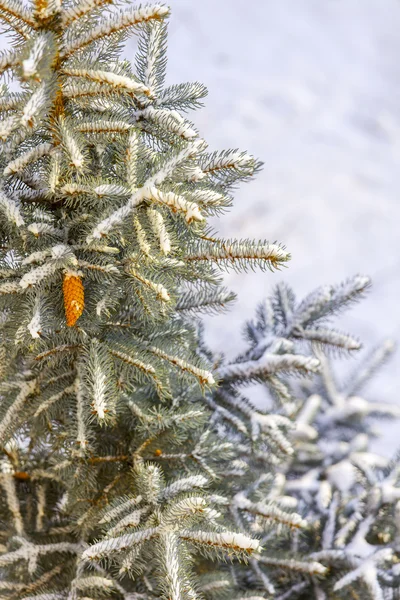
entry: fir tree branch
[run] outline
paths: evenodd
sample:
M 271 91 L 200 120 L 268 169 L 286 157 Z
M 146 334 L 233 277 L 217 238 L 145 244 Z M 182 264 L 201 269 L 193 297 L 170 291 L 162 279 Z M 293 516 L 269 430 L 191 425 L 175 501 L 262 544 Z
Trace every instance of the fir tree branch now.
M 235 241 L 231 242 L 224 242 L 216 239 L 214 243 L 207 244 L 204 249 L 200 246 L 199 251 L 190 253 L 186 258 L 186 262 L 199 262 L 212 261 L 223 267 L 235 267 L 236 262 L 244 268 L 251 261 L 262 267 L 266 266 L 272 269 L 276 269 L 290 259 L 290 255 L 281 247 L 275 244 L 264 243 L 254 244 L 248 241 L 239 242 Z
M 169 9 L 164 5 L 156 5 L 152 6 L 145 6 L 124 11 L 121 11 L 115 15 L 109 16 L 108 21 L 99 24 L 85 35 L 74 39 L 68 33 L 66 38 L 65 47 L 59 57 L 63 60 L 68 59 L 78 51 L 82 51 L 87 46 L 106 37 L 111 36 L 126 29 L 131 29 L 139 25 L 150 21 L 164 19 L 169 13 Z
M 17 24 L 21 22 L 30 27 L 35 28 L 36 24 L 30 11 L 18 0 L 1 0 L 0 5 L 0 18 L 4 19 L 8 16 L 16 20 Z M 5 21 L 12 25 L 13 21 L 9 21 Z
M 89 13 L 97 9 L 109 4 L 113 4 L 113 0 L 82 0 L 77 4 L 75 4 L 67 8 L 63 11 L 61 19 L 63 27 L 68 27 L 83 17 L 85 17 Z
M 63 68 L 62 73 L 67 76 L 80 77 L 95 82 L 112 86 L 113 88 L 126 90 L 134 94 L 134 95 L 141 94 L 148 96 L 150 95 L 150 89 L 143 84 L 134 80 L 134 79 L 119 75 L 112 72 L 97 70 Z

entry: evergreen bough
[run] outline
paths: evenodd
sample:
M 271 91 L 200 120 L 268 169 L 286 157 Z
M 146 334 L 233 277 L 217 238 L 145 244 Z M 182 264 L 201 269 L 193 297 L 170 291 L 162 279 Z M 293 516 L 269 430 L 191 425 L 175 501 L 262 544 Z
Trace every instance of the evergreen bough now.
M 200 350 L 214 360 L 219 378 L 219 388 L 206 397 L 214 414 L 212 420 L 215 432 L 221 440 L 230 441 L 235 453 L 217 486 L 229 500 L 230 521 L 242 531 L 258 537 L 264 550 L 253 554 L 247 567 L 235 565 L 232 579 L 226 578 L 227 598 L 232 587 L 250 590 L 249 597 L 282 600 L 392 600 L 399 598 L 400 580 L 400 472 L 398 458 L 391 461 L 371 451 L 369 442 L 377 435 L 374 426 L 376 418 L 399 418 L 399 407 L 361 396 L 365 386 L 394 350 L 394 344 L 388 340 L 364 357 L 341 383 L 335 375 L 327 355 L 359 350 L 360 342 L 330 327 L 331 317 L 362 297 L 370 282 L 367 277 L 357 276 L 339 285 L 320 287 L 299 303 L 287 285 L 278 284 L 273 295 L 260 306 L 255 319 L 246 325 L 247 350 L 229 363 L 211 354 L 201 341 Z M 264 391 L 261 410 L 253 401 L 245 387 L 257 382 Z M 219 573 L 214 581 L 222 580 Z
M 359 347 L 358 342 L 323 325 L 325 319 L 359 297 L 368 285 L 367 278 L 357 277 L 341 286 L 322 288 L 298 306 L 290 289 L 278 287 L 272 303 L 266 303 L 248 329 L 249 349 L 229 365 L 206 350 L 196 318 L 202 313 L 223 311 L 234 296 L 220 285 L 221 268 L 280 268 L 290 257 L 277 243 L 222 240 L 207 227 L 206 218 L 230 207 L 234 185 L 253 177 L 261 163 L 241 151 L 210 152 L 184 113 L 200 106 L 207 90 L 200 83 L 164 86 L 168 8 L 164 5 L 121 6 L 106 0 L 71 2 L 0 0 L 0 17 L 13 37 L 12 48 L 0 56 L 0 72 L 5 75 L 0 98 L 0 316 L 0 454 L 0 597 L 5 599 L 68 600 L 148 600 L 243 599 L 308 597 L 312 592 L 318 600 L 362 585 L 374 600 L 397 588 L 397 469 L 372 460 L 361 437 L 354 447 L 350 416 L 363 433 L 363 416 L 384 410 L 354 397 L 355 388 L 346 397 L 330 388 L 297 393 L 287 375 L 326 372 L 321 347 L 352 351 Z M 249 381 L 268 386 L 273 400 L 268 411 L 257 410 L 238 390 Z M 133 30 L 139 36 L 135 66 L 120 58 L 124 40 Z M 329 475 L 336 464 L 356 474 L 345 491 Z M 353 553 L 349 540 L 363 534 L 370 553 Z M 321 442 L 330 439 L 337 454 L 330 462 Z M 342 532 L 345 518 L 353 525 Z M 337 537 L 346 541 L 337 548 Z

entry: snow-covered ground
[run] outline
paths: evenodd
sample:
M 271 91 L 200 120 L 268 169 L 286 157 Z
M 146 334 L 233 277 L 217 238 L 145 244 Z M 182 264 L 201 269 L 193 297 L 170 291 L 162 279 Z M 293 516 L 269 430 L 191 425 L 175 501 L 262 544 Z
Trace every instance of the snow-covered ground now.
M 215 226 L 226 236 L 265 238 L 284 242 L 293 255 L 289 268 L 279 274 L 261 273 L 225 276 L 227 285 L 238 293 L 238 302 L 230 314 L 207 321 L 211 345 L 232 355 L 240 346 L 240 324 L 280 278 L 292 284 L 299 297 L 320 284 L 337 282 L 357 272 L 366 273 L 372 277 L 374 285 L 369 297 L 338 322 L 339 327 L 357 334 L 369 346 L 387 337 L 400 338 L 400 198 L 398 182 L 400 175 L 400 3 L 396 0 L 202 0 L 170 0 L 171 10 L 168 82 L 200 80 L 209 87 L 205 108 L 194 116 L 195 123 L 212 148 L 241 147 L 264 160 L 265 167 L 259 178 L 238 190 L 234 209 Z M 400 351 L 371 389 L 376 398 L 398 401 Z M 398 444 L 396 426 L 385 428 L 387 450 L 392 451 Z

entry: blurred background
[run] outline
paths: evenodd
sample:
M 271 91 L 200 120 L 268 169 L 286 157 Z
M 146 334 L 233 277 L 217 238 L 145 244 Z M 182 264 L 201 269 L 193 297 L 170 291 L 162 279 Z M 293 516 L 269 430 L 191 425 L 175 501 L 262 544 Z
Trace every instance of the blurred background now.
M 293 255 L 288 268 L 279 273 L 226 274 L 226 285 L 238 294 L 236 305 L 227 315 L 207 319 L 208 340 L 212 347 L 232 356 L 242 348 L 241 331 L 244 320 L 252 316 L 256 306 L 280 279 L 290 283 L 300 298 L 319 285 L 338 282 L 356 273 L 369 274 L 373 280 L 373 288 L 365 300 L 336 321 L 338 328 L 358 335 L 367 349 L 388 337 L 400 341 L 400 202 L 398 180 L 400 176 L 400 2 L 396 0 L 277 0 L 169 0 L 172 10 L 170 22 L 168 83 L 199 80 L 210 89 L 205 108 L 191 116 L 212 149 L 239 148 L 256 155 L 266 164 L 262 172 L 254 181 L 238 189 L 233 210 L 213 225 L 223 236 L 260 238 L 283 242 Z M 398 402 L 400 355 L 400 350 L 368 390 L 372 399 Z M 384 424 L 385 448 L 391 454 L 398 446 L 399 424 Z M 346 367 L 349 360 L 339 359 Z

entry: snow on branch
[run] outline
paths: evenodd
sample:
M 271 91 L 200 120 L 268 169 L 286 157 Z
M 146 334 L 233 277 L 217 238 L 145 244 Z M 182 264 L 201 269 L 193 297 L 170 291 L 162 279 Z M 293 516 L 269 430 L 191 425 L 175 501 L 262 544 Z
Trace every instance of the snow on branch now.
M 20 59 L 19 54 L 15 51 L 9 51 L 5 52 L 1 52 L 0 55 L 0 75 L 10 68 L 11 68 L 19 63 Z
M 104 183 L 96 186 L 92 190 L 94 194 L 100 198 L 106 196 L 126 197 L 130 195 L 130 191 L 127 187 L 120 184 L 114 183 L 108 184 Z M 92 188 L 88 187 L 88 191 Z
M 198 213 L 189 205 L 192 203 L 180 203 L 179 200 L 169 198 L 164 201 L 155 186 L 161 184 L 168 177 L 172 175 L 176 168 L 189 158 L 196 155 L 200 151 L 204 144 L 204 140 L 196 140 L 196 141 L 188 143 L 186 147 L 173 157 L 167 160 L 155 174 L 147 180 L 143 187 L 139 188 L 132 196 L 127 204 L 115 211 L 108 217 L 99 223 L 87 238 L 88 245 L 95 239 L 100 239 L 108 234 L 115 226 L 120 224 L 130 215 L 132 211 L 146 199 L 151 199 L 153 193 L 158 201 L 167 204 L 169 203 L 184 210 L 186 206 L 186 213 L 191 220 L 195 218 Z
M 400 418 L 400 408 L 394 404 L 391 404 L 379 402 L 371 402 L 359 396 L 351 396 L 346 398 L 346 399 L 342 406 L 333 406 L 325 410 L 324 415 L 320 417 L 321 425 L 328 426 L 330 423 L 331 427 L 334 423 L 345 422 L 349 419 L 354 418 L 362 418 L 374 415 L 377 416 L 389 416 L 397 418 Z
M 20 124 L 20 119 L 17 115 L 13 115 L 0 121 L 0 140 L 6 141 L 9 136 L 17 129 Z
M 276 567 L 286 570 L 292 571 L 314 576 L 321 576 L 327 574 L 328 570 L 324 565 L 316 561 L 300 561 L 292 559 L 282 559 L 263 556 L 259 556 L 257 559 L 259 563 L 269 566 Z
M 120 350 L 114 347 L 108 349 L 110 354 L 110 355 L 114 357 L 137 370 L 143 374 L 147 377 L 151 379 L 157 390 L 161 398 L 165 394 L 162 384 L 159 380 L 155 369 L 152 365 L 132 356 L 126 352 Z
M 28 397 L 35 393 L 37 386 L 37 381 L 36 379 L 19 384 L 20 389 L 16 397 L 5 413 L 0 422 L 0 438 L 4 443 L 10 434 L 10 430 L 15 423 L 25 404 Z
M 77 544 L 65 542 L 55 543 L 36 545 L 21 537 L 13 538 L 21 545 L 17 550 L 0 555 L 0 566 L 5 566 L 14 564 L 22 560 L 26 561 L 28 565 L 29 574 L 33 574 L 36 570 L 38 566 L 38 559 L 44 555 L 56 553 L 70 553 L 78 555 L 82 552 L 82 548 L 81 544 Z
M 361 343 L 357 340 L 346 334 L 330 329 L 318 327 L 313 329 L 309 328 L 305 329 L 299 327 L 294 329 L 293 330 L 293 336 L 318 344 L 334 346 L 336 348 L 350 351 L 359 350 L 361 347 Z
M 43 303 L 42 298 L 40 294 L 38 294 L 35 301 L 32 318 L 27 327 L 30 334 L 33 339 L 38 339 L 41 337 L 43 329 Z
M 248 430 L 243 420 L 222 406 L 220 406 L 216 403 L 210 398 L 206 398 L 207 403 L 214 411 L 220 415 L 227 421 L 233 425 L 238 431 L 242 433 L 247 434 Z
M 258 265 L 262 267 L 267 266 L 272 269 L 277 268 L 286 262 L 290 259 L 290 254 L 277 244 L 263 243 L 254 244 L 253 242 L 245 241 L 227 241 L 215 240 L 213 243 L 201 244 L 196 252 L 193 251 L 184 259 L 189 262 L 210 261 L 214 262 L 223 267 L 235 267 L 236 263 L 245 268 L 253 261 Z
M 150 256 L 151 250 L 151 246 L 148 240 L 147 234 L 143 228 L 141 222 L 136 214 L 133 219 L 133 223 L 135 231 L 137 238 L 137 242 L 141 252 L 146 256 Z M 151 223 L 151 219 L 149 218 L 149 219 Z
M 45 399 L 40 404 L 34 413 L 34 417 L 39 417 L 42 413 L 46 411 L 65 396 L 72 395 L 75 393 L 75 385 L 72 385 L 65 388 Z
M 8 220 L 12 223 L 19 227 L 24 226 L 24 220 L 21 213 L 20 208 L 16 202 L 7 196 L 4 192 L 0 191 L 0 209 Z
M 38 26 L 42 25 L 42 24 L 47 22 L 58 15 L 61 11 L 61 0 L 36 0 L 34 3 L 34 11 L 35 17 L 38 22 Z
M 280 452 L 288 456 L 293 455 L 294 452 L 292 444 L 283 433 L 283 431 L 292 429 L 293 425 L 290 420 L 282 415 L 270 414 L 263 414 L 260 412 L 254 411 L 250 418 L 251 426 L 251 435 L 253 440 L 256 441 L 261 437 L 266 437 L 270 443 L 278 448 Z
M 159 242 L 161 252 L 165 255 L 169 254 L 171 250 L 171 243 L 170 238 L 167 231 L 163 217 L 160 212 L 154 209 L 148 208 L 147 213 L 152 229 Z
M 107 535 L 111 537 L 117 536 L 122 533 L 127 529 L 131 527 L 136 527 L 140 524 L 143 515 L 149 511 L 149 507 L 145 507 L 134 510 L 124 517 L 115 525 L 108 530 Z
M 211 372 L 199 368 L 176 356 L 171 355 L 154 346 L 146 346 L 145 349 L 149 352 L 168 362 L 182 371 L 189 373 L 194 376 L 199 380 L 202 385 L 205 384 L 211 386 L 215 384 L 214 378 Z
M 99 522 L 99 524 L 107 524 L 120 517 L 121 513 L 123 513 L 133 508 L 136 508 L 138 504 L 142 501 L 142 496 L 135 496 L 137 497 L 130 498 L 122 502 L 111 508 L 106 509 L 102 517 Z
M 27 225 L 26 230 L 32 233 L 35 238 L 39 238 L 47 235 L 56 237 L 61 238 L 63 237 L 63 231 L 54 227 L 50 223 L 44 222 L 34 222 Z
M 5 176 L 17 174 L 27 167 L 30 164 L 36 161 L 45 156 L 49 155 L 53 148 L 53 144 L 45 142 L 35 147 L 21 155 L 17 158 L 9 163 L 5 168 L 3 172 Z
M 79 122 L 76 127 L 75 130 L 83 133 L 96 135 L 109 134 L 113 134 L 117 133 L 121 134 L 126 133 L 132 128 L 132 124 L 123 120 L 119 120 L 99 119 L 100 120 L 95 120 Z
M 172 600 L 178 600 L 184 597 L 182 587 L 186 590 L 187 586 L 185 580 L 184 580 L 180 563 L 179 548 L 179 537 L 173 532 L 164 534 L 161 538 L 161 541 L 163 545 L 163 555 L 162 559 L 166 577 L 163 586 L 169 596 L 165 596 Z
M 65 45 L 60 57 L 65 60 L 92 43 L 126 29 L 133 28 L 141 24 L 154 20 L 161 20 L 168 16 L 170 9 L 166 6 L 161 4 L 157 4 L 152 6 L 150 5 L 137 8 L 133 7 L 127 10 L 108 15 L 107 20 L 100 21 L 98 25 L 92 28 L 85 34 L 80 37 L 67 32 Z
M 208 93 L 207 88 L 201 83 L 195 82 L 193 83 L 185 83 L 168 86 L 160 92 L 155 102 L 155 105 L 165 107 L 182 110 L 195 109 L 200 107 L 203 105 L 201 101 Z
M 293 329 L 299 325 L 303 327 L 308 326 L 325 317 L 330 314 L 334 314 L 343 309 L 353 302 L 360 299 L 364 293 L 370 286 L 370 278 L 365 276 L 358 275 L 336 286 L 324 286 L 319 288 L 305 298 L 295 310 L 290 324 Z
M 140 78 L 150 89 L 153 95 L 160 93 L 164 82 L 166 65 L 166 43 L 167 39 L 166 30 L 166 26 L 164 21 L 152 21 L 144 28 L 139 37 L 138 46 L 138 51 L 136 59 L 136 67 Z
M 206 208 L 213 208 L 226 207 L 231 204 L 231 199 L 225 194 L 220 193 L 210 189 L 200 189 L 196 190 L 190 190 L 190 197 L 195 201 Z
M 6 502 L 9 512 L 11 513 L 15 530 L 18 535 L 24 535 L 24 525 L 23 520 L 20 509 L 20 505 L 16 490 L 14 477 L 13 473 L 9 472 L 0 473 L 0 484 L 3 488 L 6 496 Z
M 107 84 L 116 89 L 123 89 L 134 94 L 142 94 L 148 96 L 150 95 L 150 89 L 142 83 L 138 82 L 131 78 L 106 71 L 85 69 L 77 69 L 64 67 L 61 72 L 65 75 L 69 76 L 85 78 L 85 79 L 102 84 Z
M 126 173 L 127 177 L 127 183 L 131 192 L 134 192 L 137 186 L 137 172 L 139 160 L 140 140 L 139 131 L 133 128 L 129 133 L 129 134 L 125 156 Z
M 364 560 L 359 567 L 351 571 L 337 581 L 334 586 L 334 591 L 339 591 L 360 579 L 363 581 L 372 596 L 373 600 L 384 600 L 384 597 L 382 589 L 378 581 L 378 575 L 377 564 L 392 559 L 393 551 L 391 548 L 386 548 L 379 550 Z
M 49 31 L 41 31 L 33 38 L 30 47 L 28 56 L 22 62 L 22 75 L 24 80 L 41 80 L 43 73 L 41 73 L 42 69 L 48 67 L 56 51 L 56 44 L 53 33 Z
M 171 209 L 172 212 L 179 212 L 183 214 L 186 221 L 189 224 L 194 221 L 201 222 L 205 220 L 196 204 L 187 200 L 183 197 L 171 192 L 162 192 L 153 186 L 149 186 L 144 190 L 143 194 L 145 200 L 152 200 L 166 206 Z
M 117 537 L 106 539 L 90 546 L 83 552 L 81 559 L 84 561 L 98 561 L 115 553 L 127 550 L 144 542 L 159 536 L 162 527 L 158 526 L 151 528 L 143 529 L 131 534 L 127 534 Z
M 25 92 L 16 92 L 14 93 L 7 93 L 6 95 L 0 96 L 0 112 L 7 112 L 7 111 L 20 109 L 26 102 L 29 94 Z
M 305 373 L 316 373 L 319 369 L 319 362 L 315 357 L 292 354 L 272 354 L 264 353 L 259 360 L 252 360 L 225 365 L 220 367 L 217 372 L 217 376 L 225 382 L 245 381 L 254 380 L 262 380 L 270 375 L 282 372 L 288 373 L 301 371 Z
M 309 588 L 309 582 L 303 581 L 292 586 L 282 594 L 276 596 L 275 600 L 294 600 L 299 597 L 302 592 Z M 317 595 L 316 600 L 327 600 L 326 596 L 320 594 L 319 597 Z
M 179 167 L 189 159 L 197 157 L 203 151 L 206 146 L 204 139 L 197 139 L 189 142 L 177 153 L 163 161 L 158 171 L 146 182 L 145 186 L 149 187 L 154 186 L 158 186 L 164 182 L 168 178 L 172 176 L 178 167 Z
M 20 292 L 21 290 L 19 283 L 13 282 L 5 282 L 0 284 L 0 296 L 2 295 L 15 294 Z
M 62 116 L 59 116 L 57 123 L 57 127 L 60 140 L 70 161 L 71 166 L 75 167 L 75 170 L 82 171 L 85 165 L 85 157 L 83 147 L 83 141 L 77 135 L 75 129 L 69 121 Z
M 236 150 L 229 150 L 220 153 L 216 152 L 207 157 L 203 160 L 202 167 L 203 172 L 209 175 L 213 175 L 219 177 L 220 173 L 227 171 L 239 171 L 244 175 L 253 175 L 260 165 L 257 162 L 253 156 L 245 152 L 241 152 Z
M 250 537 L 242 533 L 224 532 L 220 533 L 216 532 L 194 531 L 188 530 L 183 530 L 179 532 L 180 538 L 201 546 L 210 547 L 214 547 L 218 549 L 228 549 L 245 552 L 246 554 L 250 555 L 261 550 L 261 546 L 259 540 Z
M 142 110 L 136 111 L 135 115 L 139 124 L 142 118 L 158 125 L 165 131 L 168 131 L 185 139 L 191 139 L 197 137 L 198 133 L 193 128 L 192 124 L 186 120 L 175 110 L 157 109 L 152 106 L 149 106 Z
M 70 252 L 56 259 L 50 260 L 24 274 L 19 283 L 20 287 L 25 290 L 26 289 L 36 285 L 46 278 L 54 274 L 58 271 L 68 266 L 69 263 L 74 262 L 72 252 Z
M 24 104 L 23 113 L 21 119 L 21 124 L 27 128 L 33 128 L 37 123 L 38 118 L 45 110 L 51 99 L 50 94 L 50 87 L 47 81 L 44 81 L 30 97 L 28 101 Z
M 191 492 L 195 489 L 199 488 L 201 489 L 205 488 L 208 484 L 208 479 L 202 475 L 192 475 L 185 478 L 181 478 L 165 487 L 162 493 L 162 497 L 167 500 L 169 500 L 179 494 L 185 492 Z
M 44 261 L 47 257 L 51 257 L 54 259 L 66 258 L 68 257 L 73 259 L 73 254 L 70 247 L 64 244 L 58 244 L 54 246 L 47 248 L 43 250 L 35 251 L 24 258 L 21 265 L 26 266 L 35 263 L 40 263 Z
M 236 297 L 236 295 L 224 288 L 215 290 L 211 287 L 207 288 L 198 287 L 193 290 L 192 289 L 184 290 L 180 295 L 175 310 L 184 312 L 189 311 L 194 314 L 198 314 L 201 312 L 217 312 L 226 310 L 228 305 L 234 301 Z
M 19 21 L 21 21 L 25 24 L 31 27 L 35 27 L 36 25 L 32 14 L 23 3 L 19 0 L 0 0 L 0 19 L 2 18 L 12 25 L 13 21 L 7 20 L 3 17 L 8 16 Z
M 113 0 L 81 0 L 80 2 L 71 6 L 65 8 L 62 13 L 61 18 L 62 23 L 63 27 L 67 27 L 79 19 L 83 17 L 92 11 L 102 7 L 108 4 L 113 4 Z
M 82 454 L 89 448 L 89 441 L 87 431 L 88 420 L 86 414 L 84 386 L 82 380 L 80 369 L 74 383 L 74 390 L 77 404 L 76 409 L 77 426 L 76 441 L 79 448 L 79 453 Z
M 158 300 L 166 303 L 170 302 L 171 299 L 167 289 L 162 284 L 153 282 L 142 275 L 136 270 L 132 266 L 128 266 L 125 270 L 131 277 L 138 281 L 144 286 L 151 290 L 156 296 Z
M 272 503 L 267 504 L 262 502 L 252 502 L 242 493 L 234 495 L 233 504 L 238 508 L 249 513 L 259 516 L 263 518 L 280 524 L 292 529 L 305 529 L 307 526 L 307 521 L 302 518 L 299 514 L 292 512 L 290 513 L 282 511 L 279 507 Z
M 112 413 L 116 399 L 117 393 L 112 383 L 113 364 L 109 356 L 108 349 L 104 344 L 100 343 L 97 339 L 93 339 L 90 346 L 86 372 L 87 387 L 90 391 L 91 405 L 92 410 L 100 422 L 104 421 L 109 413 Z

